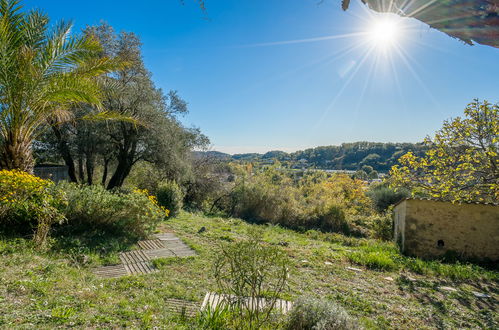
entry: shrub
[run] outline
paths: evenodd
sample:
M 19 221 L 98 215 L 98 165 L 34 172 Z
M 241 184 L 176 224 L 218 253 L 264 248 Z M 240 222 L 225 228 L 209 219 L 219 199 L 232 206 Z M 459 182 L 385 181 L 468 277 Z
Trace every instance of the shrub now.
M 289 261 L 285 254 L 277 247 L 264 244 L 261 240 L 262 232 L 251 232 L 249 239 L 233 243 L 223 244 L 214 262 L 214 275 L 218 288 L 225 296 L 225 301 L 238 318 L 234 320 L 244 322 L 246 327 L 258 329 L 262 324 L 268 321 L 275 306 L 277 300 L 287 287 L 289 271 Z M 263 307 L 256 302 L 261 298 L 266 298 L 266 303 Z
M 345 213 L 342 208 L 336 205 L 332 205 L 322 214 L 319 217 L 316 221 L 319 228 L 324 231 L 331 232 L 339 232 L 348 234 L 350 230 L 348 221 L 346 219 Z
M 64 210 L 64 212 L 68 220 L 69 229 L 74 230 L 82 230 L 101 229 L 116 232 L 125 233 L 135 237 L 145 237 L 153 231 L 158 223 L 163 220 L 168 214 L 168 210 L 160 206 L 154 196 L 150 196 L 146 190 L 137 190 L 130 192 L 109 191 L 100 186 L 94 185 L 88 186 L 69 183 L 61 183 L 57 187 L 66 193 L 68 199 L 68 203 Z
M 343 308 L 331 301 L 322 299 L 317 299 L 309 297 L 300 297 L 294 304 L 284 328 L 288 330 L 332 330 L 359 329 L 360 327 L 355 320 L 352 319 Z
M 160 183 L 157 189 L 156 195 L 158 203 L 170 211 L 170 216 L 177 216 L 181 210 L 183 206 L 183 201 L 184 195 L 182 190 L 178 184 L 174 181 L 167 181 Z
M 385 184 L 372 185 L 369 190 L 366 194 L 373 202 L 376 209 L 380 212 L 385 212 L 389 206 L 397 203 L 405 198 L 410 197 L 410 192 L 406 189 L 401 188 L 396 191 L 392 189 Z
M 383 240 L 392 240 L 393 236 L 393 221 L 391 213 L 391 207 L 384 215 L 375 218 L 372 223 L 373 231 L 376 238 Z
M 61 222 L 65 220 L 64 216 L 58 209 L 65 205 L 64 196 L 53 190 L 53 182 L 48 180 L 44 180 L 24 172 L 16 170 L 2 170 L 0 173 L 0 224 L 11 229 L 25 233 L 28 231 L 35 230 L 34 239 L 36 243 L 42 244 L 45 240 L 52 224 L 56 222 Z

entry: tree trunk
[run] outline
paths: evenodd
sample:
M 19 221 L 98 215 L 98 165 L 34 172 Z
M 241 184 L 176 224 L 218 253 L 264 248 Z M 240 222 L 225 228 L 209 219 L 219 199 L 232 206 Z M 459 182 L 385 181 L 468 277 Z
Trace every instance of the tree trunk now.
M 19 135 L 14 132 L 9 132 L 9 133 L 2 146 L 1 147 L 1 155 L 0 164 L 3 169 L 11 170 L 16 169 L 27 172 L 32 174 L 34 169 L 34 161 L 32 151 L 32 141 L 28 139 L 22 139 Z
M 85 181 L 85 177 L 83 161 L 83 157 L 79 157 L 78 162 L 78 172 L 81 184 L 82 182 L 82 185 Z
M 109 190 L 117 187 L 121 187 L 123 184 L 125 179 L 128 175 L 130 172 L 133 162 L 128 155 L 121 155 L 118 159 L 118 164 L 115 171 L 108 184 L 107 189 Z
M 64 160 L 65 163 L 68 168 L 68 174 L 71 182 L 77 183 L 78 181 L 76 173 L 76 169 L 73 157 L 72 156 L 67 141 L 64 140 L 62 133 L 59 127 L 55 125 L 51 125 L 55 136 L 58 142 L 58 148 L 59 152 Z
M 86 165 L 87 177 L 87 181 L 88 185 L 92 185 L 93 183 L 94 164 L 94 157 L 90 155 L 87 155 L 86 158 Z
M 109 158 L 105 158 L 104 161 L 104 165 L 102 179 L 102 186 L 105 186 L 106 184 L 108 173 L 108 166 L 111 159 Z

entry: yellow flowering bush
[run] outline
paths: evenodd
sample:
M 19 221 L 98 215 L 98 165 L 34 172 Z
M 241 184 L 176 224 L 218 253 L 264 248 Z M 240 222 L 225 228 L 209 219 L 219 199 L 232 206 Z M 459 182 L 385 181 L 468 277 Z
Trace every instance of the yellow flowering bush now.
M 150 203 L 147 207 L 146 213 L 155 213 L 159 211 L 163 213 L 167 218 L 169 215 L 170 211 L 166 208 L 160 205 L 158 201 L 156 196 L 152 195 L 150 195 L 148 190 L 146 189 L 137 189 L 133 190 L 133 193 L 146 196 L 150 202 Z
M 53 191 L 54 184 L 52 181 L 44 180 L 25 172 L 17 170 L 0 170 L 0 223 L 9 229 L 19 230 L 24 232 L 35 230 L 35 239 L 39 244 L 44 242 L 52 223 L 57 222 L 62 222 L 65 218 L 63 214 L 58 210 L 64 203 L 64 196 Z

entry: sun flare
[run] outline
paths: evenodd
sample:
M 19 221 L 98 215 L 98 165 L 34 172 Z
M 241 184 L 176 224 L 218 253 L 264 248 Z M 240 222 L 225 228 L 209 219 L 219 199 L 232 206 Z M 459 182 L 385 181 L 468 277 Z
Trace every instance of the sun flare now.
M 402 27 L 399 21 L 392 17 L 388 17 L 384 16 L 375 18 L 371 23 L 368 28 L 367 33 L 369 41 L 375 46 L 385 50 L 391 47 L 396 45 L 400 39 Z

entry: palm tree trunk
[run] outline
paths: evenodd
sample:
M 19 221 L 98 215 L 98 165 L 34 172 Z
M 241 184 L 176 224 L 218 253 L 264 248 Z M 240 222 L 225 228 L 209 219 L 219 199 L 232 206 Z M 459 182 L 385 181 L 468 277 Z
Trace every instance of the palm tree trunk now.
M 3 169 L 11 170 L 16 169 L 24 171 L 29 173 L 33 173 L 34 167 L 34 160 L 32 152 L 32 141 L 28 139 L 23 139 L 18 136 L 20 135 L 10 131 L 1 147 L 1 155 L 0 164 Z

